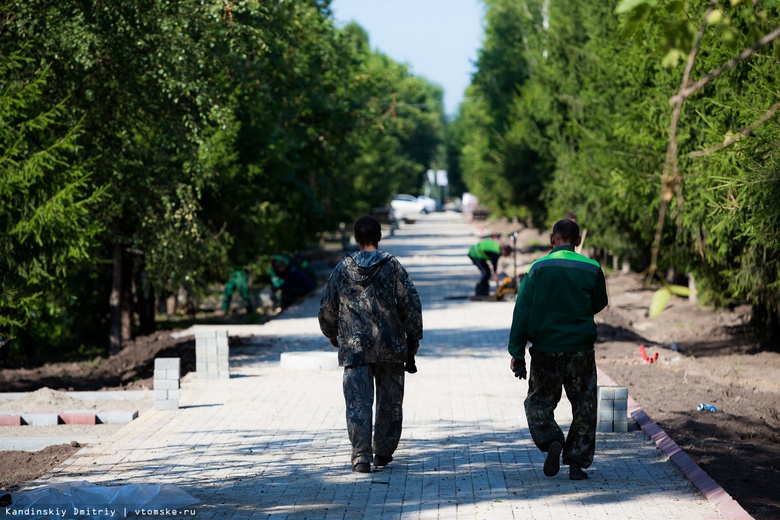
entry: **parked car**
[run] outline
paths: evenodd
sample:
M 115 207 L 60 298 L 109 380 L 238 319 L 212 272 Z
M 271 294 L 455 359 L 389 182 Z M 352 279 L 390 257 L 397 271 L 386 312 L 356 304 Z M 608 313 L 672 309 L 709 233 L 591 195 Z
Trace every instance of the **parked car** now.
M 391 200 L 391 207 L 394 209 L 397 219 L 402 220 L 414 220 L 419 214 L 423 214 L 428 212 L 423 201 L 418 200 L 418 198 L 407 194 L 398 194 Z
M 431 197 L 425 196 L 420 196 L 416 199 L 420 202 L 423 207 L 422 213 L 428 213 L 437 211 L 439 205 L 437 201 Z
M 395 211 L 397 217 L 400 218 L 414 217 L 420 214 L 424 215 L 432 212 L 438 210 L 438 203 L 433 199 L 424 195 L 418 197 L 402 193 L 395 196 L 390 204 Z

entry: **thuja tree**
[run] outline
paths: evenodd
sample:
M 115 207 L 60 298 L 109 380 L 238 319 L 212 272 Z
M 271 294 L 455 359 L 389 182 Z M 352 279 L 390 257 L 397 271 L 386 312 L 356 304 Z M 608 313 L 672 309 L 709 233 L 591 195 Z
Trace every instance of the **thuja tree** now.
M 543 181 L 543 201 L 551 221 L 573 210 L 589 230 L 588 244 L 630 255 L 633 265 L 652 277 L 675 272 L 696 276 L 701 296 L 717 305 L 744 300 L 753 303 L 755 328 L 772 344 L 778 336 L 777 205 L 777 139 L 776 102 L 778 15 L 776 3 L 712 2 L 703 3 L 632 1 L 589 4 L 580 2 L 529 0 L 518 4 L 517 33 L 524 36 L 513 48 L 521 49 L 528 77 L 516 85 L 508 111 L 496 116 L 490 107 L 506 98 L 474 82 L 470 91 L 477 99 L 466 104 L 461 114 L 471 131 L 462 149 L 466 175 L 477 175 L 488 200 L 499 198 L 506 189 L 519 189 L 500 169 L 510 163 L 510 150 L 532 150 L 537 156 L 533 163 L 539 171 L 553 173 Z M 489 50 L 493 23 L 488 16 L 487 39 L 483 54 Z
M 92 261 L 90 252 L 102 225 L 92 217 L 93 209 L 103 196 L 104 190 L 91 184 L 89 163 L 79 153 L 77 141 L 81 128 L 79 121 L 68 118 L 62 103 L 51 103 L 43 94 L 50 72 L 24 53 L 30 48 L 17 41 L 11 46 L 0 25 L 0 337 L 0 361 L 4 364 L 34 361 L 40 351 L 34 346 L 40 342 L 47 343 L 52 332 L 68 338 L 69 317 L 62 313 L 62 302 L 68 299 L 65 281 L 78 265 Z
M 650 267 L 654 268 L 666 250 L 674 250 L 676 263 L 688 263 L 711 301 L 722 304 L 732 301 L 748 301 L 753 304 L 753 328 L 770 345 L 777 349 L 780 341 L 780 301 L 778 287 L 780 271 L 776 259 L 779 245 L 777 217 L 778 173 L 777 145 L 779 133 L 776 113 L 780 106 L 777 97 L 780 15 L 777 2 L 712 1 L 699 4 L 686 4 L 671 2 L 621 2 L 618 11 L 628 13 L 627 26 L 643 34 L 649 30 L 661 31 L 657 53 L 662 64 L 674 69 L 679 83 L 665 93 L 670 105 L 665 161 L 660 184 L 659 209 Z
M 102 261 L 86 272 L 84 281 L 71 286 L 85 291 L 75 295 L 77 300 L 90 301 L 94 284 L 111 286 L 109 301 L 97 302 L 88 315 L 102 317 L 89 323 L 89 328 L 109 334 L 113 353 L 132 335 L 133 287 L 136 273 L 147 272 L 147 280 L 164 278 L 173 262 L 157 261 L 159 272 L 149 272 L 146 263 L 159 252 L 177 251 L 176 264 L 183 283 L 193 279 L 215 249 L 207 233 L 195 233 L 202 225 L 193 217 L 198 191 L 209 179 L 197 159 L 205 131 L 218 106 L 216 93 L 209 90 L 208 76 L 214 63 L 207 35 L 209 28 L 223 24 L 222 8 L 212 8 L 196 2 L 163 2 L 109 4 L 75 1 L 56 2 L 18 2 L 7 5 L 4 31 L 9 41 L 33 41 L 29 54 L 36 65 L 50 70 L 51 76 L 44 91 L 46 99 L 65 99 L 62 109 L 70 118 L 83 117 L 78 141 L 80 157 L 90 157 L 91 184 L 105 187 L 105 195 L 91 218 L 102 227 L 99 249 L 94 252 Z
M 586 246 L 610 251 L 622 257 L 629 256 L 638 269 L 645 263 L 654 223 L 651 208 L 658 206 L 654 180 L 661 170 L 665 128 L 659 121 L 666 112 L 666 100 L 657 93 L 670 85 L 671 75 L 658 64 L 648 61 L 646 48 L 629 44 L 622 38 L 619 21 L 613 13 L 616 3 L 540 2 L 526 2 L 530 77 L 514 107 L 514 121 L 508 136 L 513 141 L 526 140 L 553 171 L 544 184 L 542 198 L 548 212 L 547 226 L 572 211 L 587 231 Z
M 542 222 L 546 210 L 539 196 L 550 171 L 550 164 L 534 145 L 534 135 L 512 135 L 512 128 L 517 122 L 513 108 L 529 78 L 530 66 L 527 42 L 533 28 L 528 27 L 526 9 L 522 2 L 503 0 L 487 0 L 486 5 L 485 40 L 478 54 L 477 68 L 460 111 L 458 125 L 462 128 L 463 141 L 460 158 L 463 180 L 468 190 L 476 194 L 482 203 L 498 215 L 519 217 L 525 220 Z M 538 132 L 535 121 L 527 121 L 528 126 Z

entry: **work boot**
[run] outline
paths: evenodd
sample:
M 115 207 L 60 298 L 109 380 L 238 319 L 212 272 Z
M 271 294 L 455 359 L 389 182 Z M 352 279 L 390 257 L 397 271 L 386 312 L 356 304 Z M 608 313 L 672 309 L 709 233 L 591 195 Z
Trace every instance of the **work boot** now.
M 354 465 L 353 466 L 353 470 L 354 472 L 365 473 L 371 473 L 370 463 L 368 462 L 361 462 Z
M 569 480 L 583 480 L 588 479 L 588 475 L 582 468 L 578 463 L 572 462 L 569 469 Z
M 560 467 L 560 456 L 562 449 L 562 444 L 555 440 L 549 447 L 543 468 L 544 475 L 550 477 L 558 474 Z
M 383 467 L 389 464 L 393 459 L 393 457 L 391 456 L 375 455 L 374 460 L 374 462 L 375 466 L 379 467 Z

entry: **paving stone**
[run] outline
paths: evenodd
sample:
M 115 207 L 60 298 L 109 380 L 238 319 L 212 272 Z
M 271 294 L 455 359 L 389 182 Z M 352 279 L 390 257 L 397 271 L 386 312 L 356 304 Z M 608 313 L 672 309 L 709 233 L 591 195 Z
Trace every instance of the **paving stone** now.
M 127 424 L 138 418 L 139 414 L 138 411 L 100 411 L 96 413 L 98 421 L 102 424 Z
M 94 425 L 98 423 L 96 414 L 87 412 L 64 412 L 59 414 L 59 418 L 63 424 L 84 425 Z
M 34 426 L 50 426 L 59 424 L 59 414 L 57 413 L 34 412 L 30 413 L 21 413 L 23 424 Z
M 21 414 L 11 413 L 0 413 L 0 426 L 22 426 L 22 418 Z

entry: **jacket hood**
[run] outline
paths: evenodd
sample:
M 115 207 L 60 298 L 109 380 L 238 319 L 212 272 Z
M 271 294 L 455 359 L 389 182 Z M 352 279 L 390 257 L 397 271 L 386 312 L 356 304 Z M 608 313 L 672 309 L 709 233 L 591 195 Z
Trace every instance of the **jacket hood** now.
M 374 278 L 379 272 L 381 267 L 393 258 L 389 253 L 381 251 L 358 251 L 345 257 L 343 264 L 346 276 L 357 284 L 363 286 L 370 284 Z

